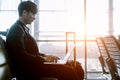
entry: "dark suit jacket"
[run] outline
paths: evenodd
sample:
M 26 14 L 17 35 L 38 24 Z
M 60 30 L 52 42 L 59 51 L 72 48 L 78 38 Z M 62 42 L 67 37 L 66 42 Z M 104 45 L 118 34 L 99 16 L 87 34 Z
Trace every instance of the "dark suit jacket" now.
M 39 53 L 38 47 L 35 40 L 32 37 L 29 33 L 29 29 L 20 21 L 18 20 L 9 30 L 8 34 L 7 35 L 6 41 L 6 45 L 8 52 L 9 55 L 12 62 L 14 68 L 16 72 L 16 73 L 20 74 L 25 73 L 32 73 L 29 71 L 33 71 L 30 69 L 34 69 L 37 67 L 33 67 L 38 64 L 40 65 L 41 62 L 41 65 L 44 60 L 42 56 L 43 56 L 43 55 Z
M 80 64 L 79 63 L 76 65 L 76 69 L 74 69 L 72 64 L 71 63 L 64 65 L 57 64 L 51 65 L 43 64 L 44 60 L 43 57 L 44 55 L 39 53 L 39 51 L 36 42 L 28 32 L 29 30 L 23 23 L 18 20 L 10 29 L 7 35 L 6 44 L 8 52 L 9 55 L 13 65 L 13 67 L 15 70 L 16 76 L 20 78 L 19 80 L 24 80 L 22 79 L 21 79 L 21 75 L 24 79 L 25 80 L 39 80 L 40 77 L 45 77 L 43 76 L 51 77 L 55 77 L 59 79 L 60 80 L 78 80 L 77 78 L 79 77 L 79 80 L 82 80 L 83 80 L 84 76 L 84 72 Z

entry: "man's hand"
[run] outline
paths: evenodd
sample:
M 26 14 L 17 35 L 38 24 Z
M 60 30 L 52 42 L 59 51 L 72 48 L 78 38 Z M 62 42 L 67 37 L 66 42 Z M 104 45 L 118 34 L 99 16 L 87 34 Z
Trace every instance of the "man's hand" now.
M 50 62 L 55 62 L 59 59 L 61 59 L 59 57 L 51 55 L 46 55 L 44 58 L 45 61 Z

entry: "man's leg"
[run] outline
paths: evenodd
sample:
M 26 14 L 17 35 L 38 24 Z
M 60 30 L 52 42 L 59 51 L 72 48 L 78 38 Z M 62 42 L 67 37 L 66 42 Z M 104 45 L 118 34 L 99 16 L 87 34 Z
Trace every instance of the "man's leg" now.
M 51 64 L 43 64 L 40 68 L 41 74 L 39 74 L 43 77 L 54 77 L 59 79 L 57 80 L 79 80 L 75 71 L 76 70 L 72 68 L 72 66 L 65 65 Z

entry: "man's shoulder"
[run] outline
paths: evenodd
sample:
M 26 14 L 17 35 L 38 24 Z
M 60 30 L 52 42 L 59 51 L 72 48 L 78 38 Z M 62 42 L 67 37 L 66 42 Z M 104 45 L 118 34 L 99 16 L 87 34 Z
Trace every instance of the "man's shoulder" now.
M 14 31 L 22 31 L 23 29 L 22 30 L 22 25 L 18 24 L 19 23 L 14 23 L 9 30 L 13 32 Z
M 8 29 L 7 35 L 7 39 L 9 36 L 9 38 L 13 37 L 20 36 L 24 35 L 24 29 L 21 28 L 23 27 L 19 24 L 15 24 L 17 23 L 13 24 L 9 30 Z

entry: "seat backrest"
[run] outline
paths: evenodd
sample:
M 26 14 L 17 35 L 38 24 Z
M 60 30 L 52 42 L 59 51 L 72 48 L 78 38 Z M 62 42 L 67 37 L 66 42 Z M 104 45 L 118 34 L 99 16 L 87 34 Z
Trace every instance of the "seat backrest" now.
M 9 61 L 6 49 L 5 47 L 5 43 L 1 36 L 0 37 L 0 80 L 11 80 L 12 79 L 12 75 L 10 69 L 10 67 L 8 63 L 9 63 Z
M 101 37 L 97 37 L 96 40 L 97 45 L 100 53 L 99 60 L 102 68 L 103 74 L 108 74 L 109 72 L 109 70 L 107 65 L 106 60 L 108 57 L 108 55 L 106 51 L 103 43 Z
M 118 42 L 115 37 L 110 35 L 111 36 L 108 36 L 102 37 L 102 39 L 105 45 L 107 51 L 110 56 L 114 61 L 117 65 L 119 68 L 120 66 L 120 48 Z
M 98 47 L 101 47 L 100 44 L 100 40 L 103 48 L 104 46 L 104 49 L 107 54 L 107 56 L 106 61 L 105 61 L 108 67 L 109 71 L 111 75 L 112 80 L 120 80 L 119 78 L 120 76 L 120 50 L 119 43 L 118 43 L 116 38 L 112 35 L 107 35 L 109 36 L 106 36 L 98 38 L 97 39 L 96 41 L 98 45 Z M 100 53 L 102 54 L 101 48 L 100 50 L 100 48 L 99 49 L 101 52 Z
M 118 76 L 120 77 L 120 48 L 117 40 L 113 35 L 110 35 L 102 37 L 103 42 L 107 52 L 109 55 L 109 59 L 107 61 L 108 66 L 111 73 L 112 78 L 114 78 Z M 114 79 L 117 80 L 119 79 Z

